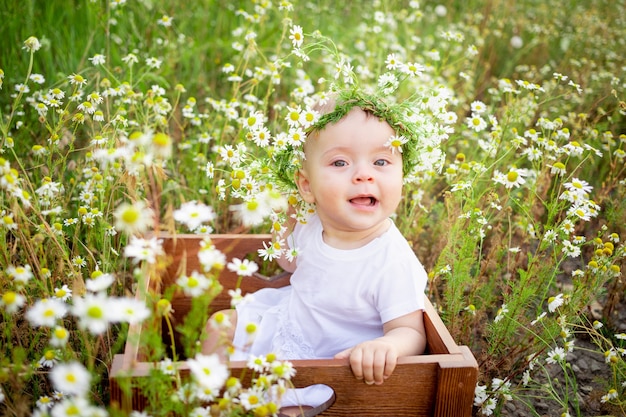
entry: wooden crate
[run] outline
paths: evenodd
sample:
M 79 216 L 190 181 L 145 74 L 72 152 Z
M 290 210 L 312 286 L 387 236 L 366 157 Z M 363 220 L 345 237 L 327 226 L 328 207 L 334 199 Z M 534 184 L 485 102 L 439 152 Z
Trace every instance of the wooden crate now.
M 326 416 L 419 416 L 456 417 L 471 416 L 474 393 L 478 371 L 477 362 L 468 347 L 457 345 L 431 304 L 427 299 L 424 318 L 427 337 L 427 354 L 401 358 L 392 376 L 381 385 L 367 385 L 354 378 L 347 360 L 297 360 L 291 361 L 298 372 L 292 381 L 297 388 L 320 383 L 333 387 L 336 395 L 336 402 L 321 415 Z M 141 326 L 131 326 L 124 353 L 115 355 L 109 374 L 111 402 L 126 410 L 143 410 L 148 400 L 135 387 L 130 395 L 125 395 L 120 388 L 120 378 L 144 378 L 154 365 L 145 360 L 137 344 L 142 330 Z M 178 235 L 174 237 L 163 235 L 165 252 L 171 256 L 172 261 L 161 280 L 164 287 L 173 283 L 180 274 L 181 264 L 188 273 L 200 269 L 197 256 L 201 238 L 195 235 Z M 212 242 L 230 259 L 234 257 L 241 258 L 254 253 L 265 242 L 270 240 L 270 235 L 213 235 Z M 264 287 L 279 287 L 289 284 L 289 274 L 284 274 L 271 278 L 260 276 L 244 278 L 240 286 L 244 292 L 251 292 Z M 226 291 L 235 287 L 238 277 L 225 269 L 219 278 L 225 290 L 211 304 L 216 310 L 230 308 L 230 299 Z M 190 299 L 177 295 L 172 302 L 176 318 L 181 319 L 189 312 Z M 233 375 L 240 375 L 245 366 L 245 362 L 232 362 L 231 367 Z M 180 364 L 183 373 L 187 371 L 184 364 Z

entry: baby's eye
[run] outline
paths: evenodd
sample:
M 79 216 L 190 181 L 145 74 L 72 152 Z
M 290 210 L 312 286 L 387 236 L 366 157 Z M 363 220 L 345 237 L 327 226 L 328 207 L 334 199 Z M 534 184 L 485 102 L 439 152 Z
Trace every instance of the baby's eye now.
M 384 159 L 379 159 L 374 162 L 375 167 L 376 166 L 384 166 L 388 164 L 388 161 Z
M 347 162 L 342 160 L 337 160 L 332 162 L 332 165 L 336 167 L 343 167 L 347 165 Z

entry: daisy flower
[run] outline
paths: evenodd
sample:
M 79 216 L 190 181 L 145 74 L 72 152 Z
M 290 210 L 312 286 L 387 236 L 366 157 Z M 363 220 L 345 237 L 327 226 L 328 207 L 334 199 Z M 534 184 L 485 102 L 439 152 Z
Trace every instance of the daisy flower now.
M 400 153 L 402 153 L 402 145 L 403 145 L 408 142 L 408 139 L 403 136 L 394 135 L 389 138 L 385 144 L 386 147 L 390 148 L 393 154 L 396 150 Z
M 159 362 L 158 368 L 163 374 L 168 375 L 175 375 L 176 371 L 176 367 L 172 359 L 166 357 L 166 358 Z
M 66 345 L 69 338 L 69 331 L 65 328 L 60 326 L 56 326 L 53 330 L 51 334 L 51 338 L 49 342 L 51 346 L 56 347 L 63 347 Z
M 320 116 L 319 112 L 309 108 L 307 108 L 301 112 L 299 121 L 302 127 L 302 128 L 306 129 L 313 125 L 319 120 Z
M 235 309 L 238 305 L 253 301 L 255 297 L 253 293 L 248 293 L 243 295 L 240 288 L 228 291 L 228 295 L 231 297 L 230 306 Z
M 241 394 L 239 398 L 242 406 L 247 410 L 253 410 L 261 406 L 265 402 L 264 397 L 264 392 L 260 388 L 254 387 L 247 390 Z
M 289 38 L 291 41 L 294 48 L 299 48 L 302 46 L 304 38 L 303 33 L 302 27 L 297 25 L 293 25 L 290 30 L 290 34 Z
M 401 64 L 398 60 L 395 54 L 389 54 L 386 59 L 385 63 L 388 70 L 395 70 L 399 68 Z
M 402 65 L 401 69 L 403 73 L 407 74 L 411 76 L 420 76 L 423 72 L 425 68 L 423 67 L 425 66 L 415 63 L 409 63 Z
M 40 49 L 41 48 L 41 44 L 37 37 L 31 36 L 25 40 L 24 43 L 23 49 L 26 49 L 32 52 L 34 52 Z
M 192 297 L 197 297 L 202 295 L 211 286 L 212 282 L 207 277 L 202 274 L 198 273 L 197 271 L 193 271 L 190 275 L 183 275 L 178 278 L 176 283 L 182 288 L 185 295 Z
M 548 300 L 548 311 L 553 312 L 558 308 L 563 305 L 564 301 L 563 294 L 559 294 L 556 296 L 550 297 Z
M 115 299 L 110 299 L 111 310 L 116 312 L 115 314 L 114 321 L 124 322 L 131 324 L 137 324 L 142 322 L 149 317 L 151 313 L 143 301 L 134 298 L 123 297 Z
M 40 368 L 53 368 L 55 364 L 59 361 L 60 357 L 59 356 L 59 351 L 52 349 L 47 349 L 42 357 L 38 362 Z
M 67 312 L 67 308 L 62 301 L 55 299 L 39 299 L 26 313 L 26 317 L 33 327 L 39 327 L 41 326 L 46 327 L 54 327 L 57 320 L 63 318 Z
M 115 276 L 112 274 L 104 273 L 99 270 L 94 270 L 91 274 L 89 279 L 85 280 L 86 289 L 89 291 L 94 293 L 104 291 L 110 287 L 115 280 Z
M 549 364 L 555 364 L 564 361 L 566 357 L 566 353 L 564 349 L 560 347 L 556 347 L 555 349 L 549 352 L 546 361 Z
M 232 206 L 231 208 L 236 214 L 239 219 L 247 226 L 259 226 L 271 213 L 271 209 L 262 198 L 251 198 L 251 199 L 241 204 Z
M 79 86 L 79 87 L 84 85 L 88 82 L 87 81 L 82 75 L 75 73 L 67 77 L 70 82 L 70 84 Z
M 58 299 L 62 301 L 67 301 L 71 298 L 72 294 L 72 290 L 66 285 L 68 284 L 64 284 L 61 288 L 55 288 L 54 293 L 54 298 Z
M 512 168 L 506 175 L 495 169 L 493 181 L 497 183 L 503 184 L 507 189 L 516 188 L 524 184 L 526 179 L 524 177 L 528 175 L 527 171 L 522 169 Z
M 609 402 L 609 401 L 617 399 L 619 396 L 618 392 L 614 389 L 610 389 L 607 394 L 606 394 L 602 396 L 601 401 L 602 403 Z
M 135 236 L 131 236 L 130 242 L 124 249 L 124 256 L 132 258 L 135 263 L 138 263 L 142 261 L 146 261 L 150 264 L 155 264 L 157 256 L 163 255 L 162 241 L 154 237 L 147 239 L 139 238 Z
M 506 304 L 502 304 L 501 308 L 498 311 L 496 316 L 494 320 L 494 322 L 498 322 L 504 318 L 505 314 L 509 312 L 508 308 L 507 308 Z
M 9 230 L 17 230 L 18 226 L 15 222 L 13 218 L 13 213 L 7 213 L 3 211 L 0 218 L 0 225 L 4 226 L 5 227 Z
M 179 209 L 175 210 L 173 215 L 175 220 L 185 225 L 190 230 L 194 230 L 201 226 L 204 223 L 213 221 L 216 217 L 216 215 L 212 208 L 200 202 L 191 201 L 182 204 Z
M 167 15 L 163 15 L 160 19 L 157 20 L 157 24 L 164 27 L 170 27 L 172 26 L 172 22 L 174 18 Z
M 468 127 L 476 132 L 480 132 L 484 130 L 487 126 L 487 122 L 478 114 L 472 114 L 472 116 L 467 118 L 466 119 L 466 123 Z
M 39 409 L 46 410 L 51 408 L 54 404 L 54 399 L 46 395 L 41 396 L 37 399 L 36 404 Z
M 573 178 L 571 182 L 565 183 L 564 186 L 570 193 L 577 195 L 586 199 L 589 193 L 592 191 L 593 187 L 588 184 L 588 182 L 581 180 L 577 178 Z
M 227 264 L 227 268 L 231 271 L 236 273 L 240 276 L 250 276 L 254 274 L 258 269 L 258 267 L 256 263 L 247 259 L 242 260 L 238 258 L 233 258 L 232 261 Z
M 131 204 L 129 203 L 123 203 L 114 211 L 115 223 L 116 229 L 130 234 L 140 234 L 145 232 L 152 226 L 154 219 L 154 213 L 152 209 L 146 206 L 146 204 L 142 201 L 138 201 Z
M 115 309 L 105 294 L 86 294 L 84 297 L 74 298 L 74 304 L 72 309 L 72 313 L 78 320 L 78 324 L 79 328 L 88 330 L 91 334 L 98 335 L 105 332 L 111 320 L 111 316 Z
M 228 315 L 220 311 L 212 315 L 209 321 L 212 328 L 216 330 L 232 328 L 232 324 L 230 320 Z
M 87 59 L 95 66 L 102 65 L 104 65 L 106 62 L 106 58 L 104 55 L 100 54 L 97 54 L 92 57 Z
M 61 363 L 54 367 L 50 373 L 50 379 L 55 389 L 68 395 L 75 395 L 79 398 L 84 397 L 90 389 L 91 375 L 83 365 L 77 362 Z
M 199 353 L 194 358 L 187 361 L 190 371 L 199 385 L 215 390 L 220 390 L 224 384 L 229 375 L 228 367 L 220 360 L 219 356 L 215 354 L 209 355 L 203 355 Z
M 212 269 L 216 269 L 221 270 L 226 264 L 226 256 L 212 244 L 203 242 L 203 245 L 198 252 L 198 257 L 199 261 L 202 266 L 204 271 L 211 271 Z
M 25 284 L 31 279 L 34 275 L 30 266 L 27 264 L 23 266 L 17 266 L 10 265 L 6 270 L 7 275 L 11 278 L 18 283 Z
M 26 300 L 24 296 L 18 293 L 12 291 L 8 291 L 1 295 L 3 296 L 0 299 L 0 307 L 4 306 L 5 311 L 10 314 L 14 314 L 24 305 Z

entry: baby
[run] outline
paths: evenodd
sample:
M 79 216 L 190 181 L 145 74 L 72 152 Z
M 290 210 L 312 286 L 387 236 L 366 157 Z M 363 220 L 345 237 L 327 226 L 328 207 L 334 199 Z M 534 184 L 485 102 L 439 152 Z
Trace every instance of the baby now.
M 338 120 L 310 133 L 304 145 L 304 159 L 296 176 L 296 185 L 303 200 L 314 205 L 316 211 L 304 224 L 298 223 L 286 241 L 290 248 L 297 248 L 298 255 L 291 263 L 282 257 L 278 263 L 286 270 L 293 273 L 290 286 L 279 289 L 263 289 L 255 293 L 252 301 L 244 303 L 229 312 L 234 331 L 232 360 L 246 360 L 248 356 L 273 352 L 282 359 L 348 358 L 355 377 L 367 384 L 382 384 L 393 372 L 399 357 L 424 353 L 426 341 L 423 319 L 424 297 L 427 275 L 410 246 L 390 218 L 402 199 L 403 177 L 403 152 L 388 144 L 396 133 L 389 123 L 356 105 Z M 251 322 L 257 323 L 257 331 L 253 343 L 247 344 L 246 325 Z M 209 340 L 204 344 L 204 352 L 210 352 L 216 342 Z

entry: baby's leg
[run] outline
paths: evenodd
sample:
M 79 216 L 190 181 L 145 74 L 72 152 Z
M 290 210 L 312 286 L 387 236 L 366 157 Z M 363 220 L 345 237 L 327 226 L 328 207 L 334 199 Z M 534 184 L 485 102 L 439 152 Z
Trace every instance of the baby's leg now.
M 232 347 L 233 338 L 237 322 L 237 313 L 233 308 L 228 310 L 223 310 L 213 313 L 209 319 L 206 325 L 207 338 L 202 342 L 202 354 L 207 355 L 217 353 L 221 359 L 225 361 L 228 357 L 228 354 Z

